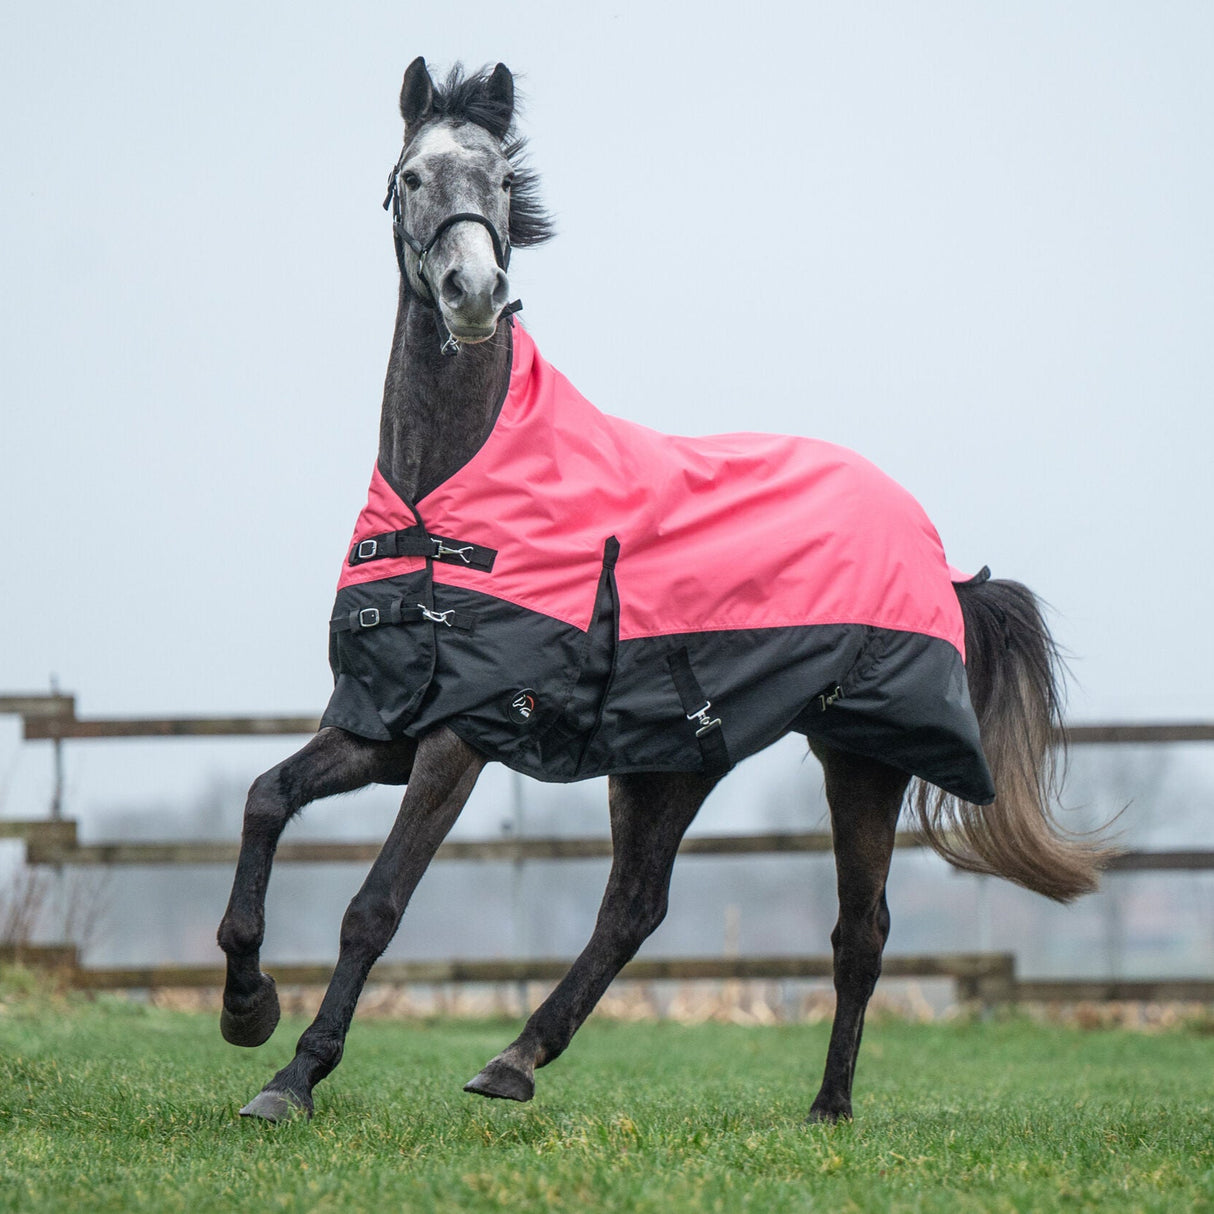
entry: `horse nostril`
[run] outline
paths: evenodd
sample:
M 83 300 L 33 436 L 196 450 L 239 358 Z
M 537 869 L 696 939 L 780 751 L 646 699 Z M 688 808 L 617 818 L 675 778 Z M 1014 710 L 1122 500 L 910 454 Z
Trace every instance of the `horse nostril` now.
M 496 273 L 494 285 L 491 297 L 492 304 L 495 310 L 502 308 L 508 300 L 509 286 L 507 275 L 499 268 Z
M 450 307 L 457 307 L 464 298 L 465 292 L 458 269 L 452 269 L 443 277 L 440 290 L 443 301 Z

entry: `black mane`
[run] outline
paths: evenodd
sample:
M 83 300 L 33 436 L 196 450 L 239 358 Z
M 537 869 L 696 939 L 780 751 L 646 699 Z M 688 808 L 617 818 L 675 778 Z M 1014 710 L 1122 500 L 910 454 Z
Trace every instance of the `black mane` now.
M 513 106 L 508 106 L 492 98 L 488 87 L 491 71 L 487 68 L 466 76 L 462 64 L 456 63 L 451 68 L 444 82 L 434 84 L 432 106 L 434 120 L 445 120 L 457 123 L 471 122 L 485 129 L 503 144 L 503 152 L 510 162 L 514 171 L 509 220 L 509 241 L 512 247 L 528 247 L 544 243 L 555 234 L 553 221 L 539 198 L 539 176 L 527 165 L 525 157 L 526 140 L 513 135 L 515 114 L 518 107 L 517 97 Z

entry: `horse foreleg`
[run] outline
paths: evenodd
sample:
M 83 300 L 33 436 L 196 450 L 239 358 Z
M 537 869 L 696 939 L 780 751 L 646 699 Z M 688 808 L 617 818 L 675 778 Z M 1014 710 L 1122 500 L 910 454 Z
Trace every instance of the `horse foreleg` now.
M 810 1121 L 834 1122 L 852 1117 L 851 1092 L 866 1007 L 881 971 L 881 960 L 890 925 L 885 889 L 899 812 L 909 777 L 883 764 L 822 747 L 814 747 L 825 768 L 827 798 L 830 806 L 838 884 L 839 914 L 832 936 L 836 1006 L 822 1086 L 810 1109 Z
M 340 1061 L 353 1013 L 371 967 L 394 936 L 411 895 L 470 794 L 485 760 L 451 731 L 442 728 L 419 742 L 411 778 L 392 832 L 342 919 L 339 959 L 316 1018 L 299 1039 L 294 1057 L 240 1113 L 273 1121 L 285 1119 L 301 1109 L 312 1115 L 312 1090 Z
M 309 802 L 338 793 L 352 791 L 372 782 L 403 783 L 408 779 L 417 743 L 410 739 L 387 743 L 362 739 L 338 729 L 325 729 L 313 737 L 299 752 L 257 778 L 250 789 L 244 815 L 241 846 L 229 903 L 218 930 L 218 941 L 228 960 L 220 1028 L 226 1040 L 241 1046 L 258 1046 L 269 1038 L 278 1022 L 279 1008 L 273 979 L 260 972 L 259 953 L 263 938 L 265 897 L 276 845 L 289 819 Z
M 465 1086 L 465 1091 L 488 1096 L 527 1101 L 534 1095 L 534 1070 L 559 1056 L 617 974 L 665 917 L 673 862 L 684 833 L 715 781 L 702 776 L 674 773 L 612 776 L 609 789 L 613 844 L 612 868 L 591 939 L 560 984 L 530 1018 L 521 1035 Z

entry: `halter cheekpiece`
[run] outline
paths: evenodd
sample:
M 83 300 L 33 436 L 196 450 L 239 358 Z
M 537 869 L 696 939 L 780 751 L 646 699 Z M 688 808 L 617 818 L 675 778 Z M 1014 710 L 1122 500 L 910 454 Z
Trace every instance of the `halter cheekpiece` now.
M 403 280 L 408 284 L 409 280 L 403 249 L 406 245 L 417 257 L 417 279 L 429 295 L 417 294 L 419 301 L 434 311 L 443 355 L 453 356 L 460 354 L 461 344 L 445 325 L 434 287 L 425 274 L 426 259 L 448 229 L 460 223 L 471 222 L 484 226 L 491 239 L 496 263 L 501 270 L 506 271 L 510 261 L 510 247 L 507 241 L 503 241 L 495 226 L 486 216 L 473 212 L 460 212 L 448 216 L 440 222 L 427 242 L 423 243 L 405 228 L 400 177 L 403 169 L 405 155 L 404 150 L 390 173 L 383 208 L 391 212 L 395 252 Z M 503 308 L 500 316 L 505 317 L 522 309 L 521 301 L 515 299 Z

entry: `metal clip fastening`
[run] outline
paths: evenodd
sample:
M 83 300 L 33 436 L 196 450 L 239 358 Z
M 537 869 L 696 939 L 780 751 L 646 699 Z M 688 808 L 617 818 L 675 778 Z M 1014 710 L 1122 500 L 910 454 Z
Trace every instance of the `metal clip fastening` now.
M 712 706 L 711 701 L 706 700 L 704 706 L 686 715 L 686 720 L 697 723 L 696 737 L 700 737 L 715 727 L 721 726 L 720 718 L 709 718 L 708 713 Z
M 435 559 L 440 559 L 444 556 L 457 556 L 466 564 L 471 564 L 471 558 L 469 554 L 473 552 L 475 546 L 469 545 L 457 548 L 447 547 L 439 537 L 430 537 L 436 548 Z
M 372 607 L 360 609 L 358 616 L 359 627 L 366 628 L 376 627 L 380 622 L 380 612 L 378 608 Z
M 359 559 L 370 559 L 375 557 L 377 553 L 378 545 L 375 539 L 362 540 L 358 545 L 356 551 Z
M 416 605 L 421 612 L 422 618 L 431 622 L 444 624 L 448 627 L 453 627 L 451 618 L 455 613 L 454 609 L 448 609 L 447 611 L 439 612 L 433 611 L 424 604 L 418 603 Z

